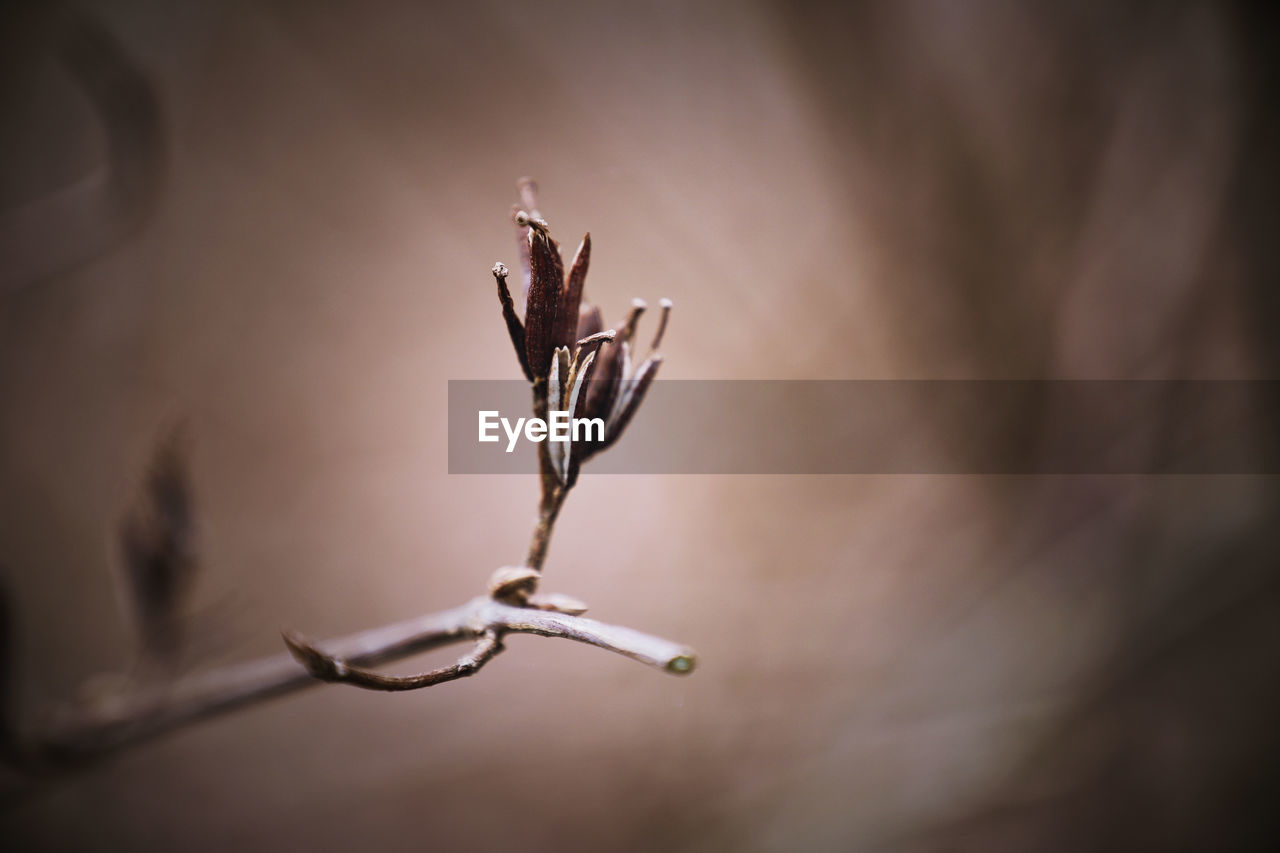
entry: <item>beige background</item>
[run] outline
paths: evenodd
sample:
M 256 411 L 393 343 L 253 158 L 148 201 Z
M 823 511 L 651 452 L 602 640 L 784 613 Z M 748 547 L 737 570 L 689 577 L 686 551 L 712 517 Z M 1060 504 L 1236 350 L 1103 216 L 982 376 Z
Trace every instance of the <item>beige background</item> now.
M 595 245 L 587 294 L 617 318 L 633 296 L 675 299 L 663 375 L 678 378 L 1263 378 L 1276 375 L 1271 313 L 1275 117 L 1264 107 L 1276 79 L 1259 46 L 1265 23 L 1210 2 L 1062 11 L 1053 3 L 815 5 L 782 3 L 135 3 L 6 12 L 3 202 L 11 234 L 41 199 L 105 168 L 109 136 L 57 55 L 71 21 L 97 21 L 144 74 L 162 110 L 163 156 L 133 156 L 160 181 L 101 246 L 49 221 L 15 244 L 0 308 L 0 555 L 16 602 L 22 712 L 35 722 L 98 674 L 127 671 L 134 639 L 117 606 L 115 532 L 159 432 L 178 417 L 191 424 L 205 566 L 192 606 L 195 667 L 277 652 L 283 626 L 326 637 L 453 605 L 523 553 L 537 495 L 534 479 L 447 476 L 446 380 L 516 376 L 488 268 L 517 261 L 508 215 L 518 175 L 536 175 L 554 232 L 570 247 L 589 228 Z M 211 722 L 126 754 L 6 810 L 0 828 L 21 849 L 545 849 L 846 850 L 1206 849 L 1274 841 L 1276 672 L 1275 489 L 1269 478 L 666 477 L 589 477 L 571 497 L 551 549 L 547 587 L 589 600 L 595 616 L 693 643 L 703 664 L 690 679 L 669 678 L 594 649 L 522 636 L 478 678 L 401 696 L 325 687 Z

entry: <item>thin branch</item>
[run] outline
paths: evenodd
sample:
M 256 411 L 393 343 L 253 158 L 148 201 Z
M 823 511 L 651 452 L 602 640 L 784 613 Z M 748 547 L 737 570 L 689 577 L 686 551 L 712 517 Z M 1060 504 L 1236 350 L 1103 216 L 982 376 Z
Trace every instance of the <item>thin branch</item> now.
M 503 650 L 503 645 L 496 631 L 491 629 L 484 632 L 470 653 L 465 655 L 452 665 L 412 676 L 392 676 L 354 665 L 325 654 L 295 634 L 285 634 L 284 639 L 294 657 L 306 667 L 313 677 L 323 681 L 349 684 L 367 689 L 387 691 L 408 691 L 430 686 L 475 674 L 490 660 Z
M 538 514 L 526 559 L 525 565 L 541 573 L 555 523 L 570 487 L 561 481 L 550 456 L 550 442 L 540 442 L 538 448 L 540 487 L 540 496 Z M 545 420 L 548 416 L 547 390 L 545 383 L 535 383 L 533 387 L 533 417 Z
M 387 687 L 389 677 L 366 671 L 368 667 L 458 642 L 477 641 L 472 653 L 450 667 L 417 677 L 422 687 L 471 674 L 499 652 L 504 634 L 523 633 L 573 640 L 609 650 L 670 673 L 687 674 L 697 664 L 694 652 L 686 646 L 641 632 L 574 615 L 507 605 L 482 596 L 454 609 L 314 644 L 293 639 L 319 657 L 300 666 L 293 654 L 285 653 L 196 675 L 128 696 L 116 704 L 84 710 L 20 740 L 23 768 L 38 771 L 91 760 L 150 739 L 177 728 L 257 702 L 333 680 L 373 689 L 413 689 L 409 686 Z M 316 677 L 314 667 L 321 658 L 343 664 L 348 674 L 337 678 Z

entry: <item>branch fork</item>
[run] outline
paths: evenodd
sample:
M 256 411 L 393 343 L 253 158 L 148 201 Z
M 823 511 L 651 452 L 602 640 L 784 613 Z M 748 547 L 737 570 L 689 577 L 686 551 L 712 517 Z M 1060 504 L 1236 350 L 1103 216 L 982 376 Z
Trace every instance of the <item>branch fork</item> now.
M 568 597 L 547 596 L 541 609 L 534 603 L 517 605 L 481 595 L 452 612 L 446 626 L 436 629 L 434 646 L 446 643 L 472 641 L 472 649 L 451 665 L 410 676 L 388 675 L 360 665 L 361 657 L 346 657 L 341 650 L 343 642 L 333 642 L 331 652 L 293 632 L 285 633 L 284 638 L 291 653 L 313 678 L 326 682 L 341 683 L 372 690 L 393 691 L 415 690 L 472 675 L 504 650 L 503 638 L 512 632 L 573 640 L 617 653 L 666 672 L 682 675 L 692 672 L 696 665 L 696 656 L 693 650 L 681 644 L 628 628 L 604 623 L 549 605 L 559 599 L 573 602 L 572 607 L 586 607 Z

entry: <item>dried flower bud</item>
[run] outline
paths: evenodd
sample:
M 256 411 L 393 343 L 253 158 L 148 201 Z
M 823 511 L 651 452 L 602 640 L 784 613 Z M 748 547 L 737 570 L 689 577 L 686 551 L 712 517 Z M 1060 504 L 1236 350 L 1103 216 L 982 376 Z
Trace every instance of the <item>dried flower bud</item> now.
M 618 332 L 601 332 L 605 325 L 598 307 L 583 301 L 591 250 L 590 234 L 585 235 L 572 261 L 567 280 L 559 248 L 536 207 L 536 185 L 527 178 L 518 182 L 524 208 L 514 208 L 513 219 L 522 236 L 522 260 L 527 260 L 528 280 L 524 323 L 517 317 L 506 283 L 506 268 L 500 264 L 494 267 L 504 319 L 526 377 L 536 385 L 544 381 L 546 411 L 570 411 L 570 418 L 600 419 L 605 425 L 603 438 L 555 444 L 547 450 L 552 469 L 561 483 L 573 486 L 582 462 L 616 442 L 644 399 L 662 362 L 658 352 L 673 304 L 668 299 L 660 300 L 661 314 L 648 356 L 638 368 L 633 366 L 634 339 L 640 317 L 648 306 L 637 298 Z
M 491 598 L 505 603 L 522 606 L 535 589 L 541 576 L 538 571 L 529 567 L 522 566 L 518 567 L 501 567 L 491 575 L 488 584 L 488 591 Z

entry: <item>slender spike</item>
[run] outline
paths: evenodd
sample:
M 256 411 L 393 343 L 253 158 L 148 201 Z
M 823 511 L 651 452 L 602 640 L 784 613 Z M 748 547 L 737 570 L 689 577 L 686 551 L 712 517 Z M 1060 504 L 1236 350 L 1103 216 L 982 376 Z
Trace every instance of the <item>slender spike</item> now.
M 511 216 L 516 232 L 518 250 L 522 275 L 522 295 L 527 312 L 527 302 L 531 281 L 530 232 L 528 225 L 528 214 L 517 206 L 513 206 L 511 210 Z
M 534 378 L 530 369 L 526 349 L 525 330 L 523 324 L 516 313 L 507 283 L 508 269 L 500 262 L 495 264 L 492 271 L 497 282 L 498 292 L 504 318 L 510 338 L 515 349 L 522 371 L 527 379 L 532 382 Z
M 625 342 L 630 341 L 635 332 L 638 321 L 647 308 L 647 304 L 642 299 L 637 298 L 632 300 L 631 306 L 622 327 L 618 333 L 619 340 Z
M 673 307 L 673 302 L 669 299 L 664 297 L 660 300 L 659 304 L 661 312 L 659 323 L 650 347 L 651 353 L 658 350 L 665 332 L 670 314 Z
M 523 209 L 519 206 L 512 206 L 512 218 L 515 223 L 523 277 L 522 282 L 522 293 L 527 304 L 528 295 L 531 285 L 531 265 L 529 239 L 530 234 L 529 219 L 543 220 L 541 214 L 537 207 L 537 185 L 530 177 L 522 177 L 517 182 L 517 189 Z
M 537 201 L 538 186 L 535 180 L 528 176 L 524 176 L 517 180 L 517 187 L 521 202 L 533 217 L 541 218 Z

